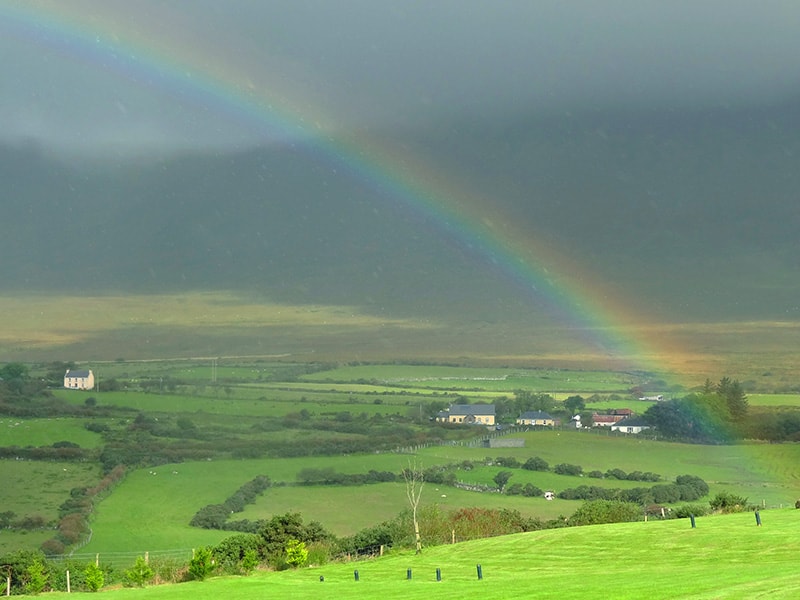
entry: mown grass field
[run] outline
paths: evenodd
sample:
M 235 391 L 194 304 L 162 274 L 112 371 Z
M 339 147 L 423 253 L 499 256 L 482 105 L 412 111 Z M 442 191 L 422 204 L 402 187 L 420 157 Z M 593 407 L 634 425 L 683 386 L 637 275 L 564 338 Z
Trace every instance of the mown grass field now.
M 800 543 L 800 511 L 788 509 L 762 511 L 762 526 L 757 528 L 752 512 L 700 518 L 692 529 L 688 520 L 654 521 L 541 531 L 424 549 L 422 555 L 402 552 L 367 561 L 334 564 L 283 572 L 261 572 L 249 577 L 218 577 L 206 581 L 138 589 L 120 589 L 103 592 L 104 597 L 121 600 L 194 599 L 208 598 L 247 599 L 258 596 L 348 600 L 379 597 L 387 599 L 444 598 L 456 599 L 480 597 L 485 599 L 532 598 L 586 599 L 607 597 L 622 600 L 637 600 L 648 597 L 663 600 L 691 600 L 770 598 L 785 600 L 796 598 L 800 583 L 797 560 Z M 69 597 L 89 598 L 91 594 L 73 594 Z M 477 565 L 481 566 L 483 579 L 477 578 Z M 435 569 L 440 569 L 441 581 L 437 581 Z M 412 580 L 407 580 L 407 570 L 412 569 Z M 359 581 L 355 581 L 354 570 L 359 572 Z

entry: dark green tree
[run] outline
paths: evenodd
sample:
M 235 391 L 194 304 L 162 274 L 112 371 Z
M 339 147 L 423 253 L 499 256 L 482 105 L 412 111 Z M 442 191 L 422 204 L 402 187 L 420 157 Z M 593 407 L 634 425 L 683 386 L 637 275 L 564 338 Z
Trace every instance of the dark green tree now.
M 574 395 L 567 398 L 564 402 L 564 408 L 570 415 L 574 415 L 579 413 L 584 410 L 585 406 L 585 401 L 582 396 L 578 395 Z
M 497 486 L 500 492 L 502 492 L 513 474 L 509 471 L 499 471 L 493 478 L 493 480 Z

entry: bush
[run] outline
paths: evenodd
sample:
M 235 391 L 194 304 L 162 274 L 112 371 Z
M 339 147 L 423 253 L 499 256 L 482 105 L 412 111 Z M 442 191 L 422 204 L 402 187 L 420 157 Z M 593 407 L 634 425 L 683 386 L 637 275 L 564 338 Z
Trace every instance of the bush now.
M 134 566 L 124 572 L 126 583 L 131 586 L 143 587 L 154 578 L 154 573 L 152 569 L 148 564 L 144 557 L 140 556 L 136 558 Z
M 530 483 L 526 483 L 521 494 L 526 497 L 541 497 L 544 493 L 542 489 Z
M 85 585 L 88 590 L 92 592 L 97 592 L 104 586 L 104 573 L 95 563 L 90 562 L 83 571 L 84 577 Z
M 192 579 L 202 581 L 212 573 L 214 569 L 214 563 L 212 557 L 212 550 L 208 547 L 199 547 L 194 553 L 194 555 L 189 564 L 189 574 Z
M 538 457 L 533 457 L 527 460 L 522 466 L 523 469 L 535 471 L 549 471 L 549 464 L 543 459 L 537 456 Z
M 296 568 L 305 565 L 308 559 L 308 551 L 305 543 L 296 539 L 289 539 L 286 544 L 286 563 L 292 567 Z
M 628 522 L 640 520 L 642 514 L 642 510 L 640 506 L 636 504 L 624 502 L 607 500 L 593 500 L 584 503 L 569 519 L 569 525 L 588 525 L 609 523 Z
M 701 498 L 709 494 L 709 488 L 706 482 L 702 479 L 698 477 L 689 475 L 684 475 L 676 477 L 675 483 L 680 486 L 685 485 L 691 487 L 696 493 L 696 498 L 683 498 L 686 500 L 693 500 Z
M 33 595 L 37 595 L 45 590 L 47 584 L 48 576 L 44 562 L 41 558 L 36 558 L 25 568 L 25 578 L 24 589 L 26 594 Z
M 578 465 L 574 465 L 565 463 L 561 463 L 554 467 L 554 472 L 558 474 L 565 475 L 572 475 L 574 476 L 581 475 L 583 471 L 582 467 Z
M 713 510 L 728 513 L 742 512 L 750 509 L 746 498 L 725 492 L 719 492 L 709 503 Z
M 212 553 L 217 564 L 220 568 L 227 572 L 233 573 L 238 572 L 248 572 L 245 562 L 246 557 L 254 556 L 257 562 L 264 557 L 264 550 L 261 536 L 247 533 L 230 536 L 224 539 L 212 549 Z M 256 567 L 254 565 L 249 570 Z
M 702 504 L 687 504 L 685 505 L 679 506 L 673 509 L 670 514 L 676 518 L 688 518 L 693 515 L 696 516 L 703 516 L 707 515 L 711 512 L 709 506 Z

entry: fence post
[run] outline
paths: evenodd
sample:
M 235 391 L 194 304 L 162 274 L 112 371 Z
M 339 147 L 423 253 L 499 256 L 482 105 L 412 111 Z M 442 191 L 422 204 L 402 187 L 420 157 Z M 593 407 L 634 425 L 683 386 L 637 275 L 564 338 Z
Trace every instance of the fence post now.
M 71 593 L 70 576 L 70 572 L 67 568 L 66 573 L 66 583 L 67 593 Z
M 99 553 L 97 553 L 95 559 L 95 566 L 98 567 L 99 567 Z
M 436 568 L 436 581 L 439 582 L 441 581 L 441 570 L 440 568 Z

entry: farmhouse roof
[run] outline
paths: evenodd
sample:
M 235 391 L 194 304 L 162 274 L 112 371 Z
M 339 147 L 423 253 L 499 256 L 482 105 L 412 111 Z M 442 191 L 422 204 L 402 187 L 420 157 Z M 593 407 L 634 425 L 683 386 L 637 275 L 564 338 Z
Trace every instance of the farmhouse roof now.
M 648 423 L 641 417 L 630 417 L 615 423 L 615 426 L 622 427 L 650 427 L 649 423 Z
M 520 417 L 520 419 L 527 420 L 553 420 L 553 417 L 547 413 L 542 411 L 528 411 L 523 413 Z
M 495 405 L 491 404 L 477 404 L 473 405 L 451 405 L 447 413 L 450 415 L 461 415 L 465 416 L 476 415 L 495 415 Z
M 69 377 L 84 378 L 89 377 L 90 371 L 88 370 L 67 370 L 65 376 L 65 377 Z
M 591 420 L 595 423 L 617 423 L 625 418 L 620 415 L 612 415 L 600 414 L 594 413 Z

